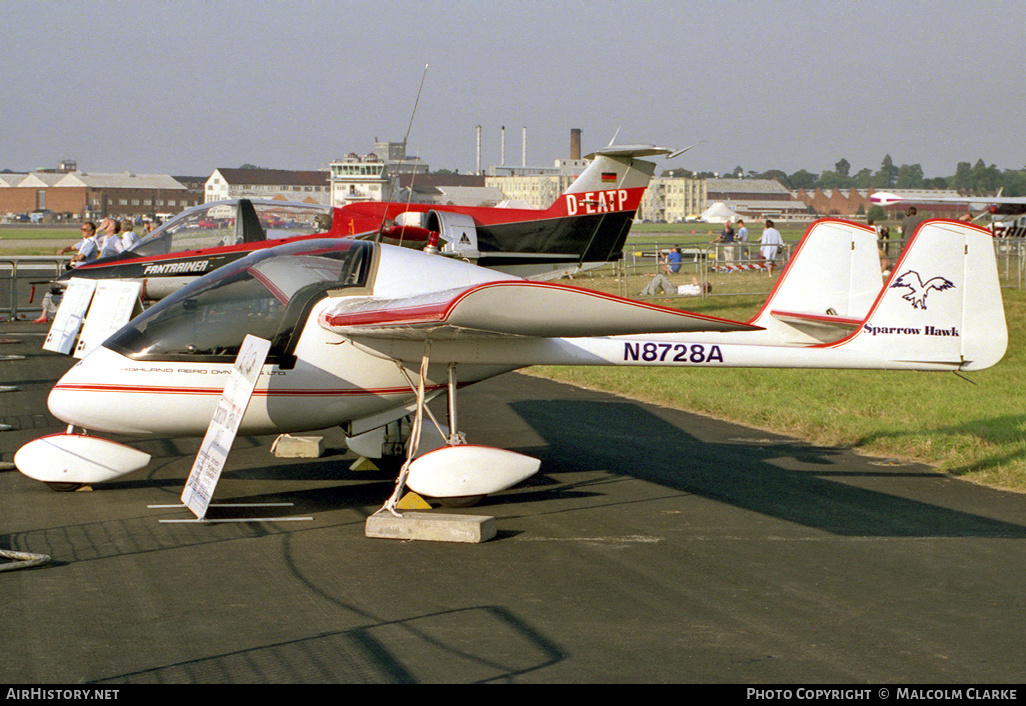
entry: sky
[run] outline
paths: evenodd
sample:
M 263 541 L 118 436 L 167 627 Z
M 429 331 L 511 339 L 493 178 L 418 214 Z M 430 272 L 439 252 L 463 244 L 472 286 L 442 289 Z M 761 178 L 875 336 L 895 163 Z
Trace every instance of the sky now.
M 928 177 L 952 175 L 958 162 L 982 160 L 1006 170 L 1026 168 L 1026 144 L 1021 133 L 1026 77 L 1020 64 L 1024 13 L 1020 1 L 868 0 L 860 3 L 808 0 L 570 1 L 314 0 L 121 0 L 0 0 L 0 33 L 4 45 L 0 93 L 0 168 L 21 171 L 50 167 L 70 157 L 85 171 L 208 176 L 214 169 L 250 163 L 274 169 L 319 169 L 350 152 L 370 152 L 376 139 L 400 141 L 409 133 L 408 152 L 435 168 L 473 172 L 477 162 L 477 125 L 482 127 L 481 166 L 499 165 L 501 128 L 505 126 L 505 165 L 521 165 L 524 127 L 528 166 L 545 166 L 569 157 L 571 128 L 581 129 L 584 153 L 609 144 L 651 144 L 689 151 L 658 166 L 703 171 L 831 170 L 843 157 L 855 172 L 867 167 L 876 171 L 887 154 L 896 165 L 919 163 Z

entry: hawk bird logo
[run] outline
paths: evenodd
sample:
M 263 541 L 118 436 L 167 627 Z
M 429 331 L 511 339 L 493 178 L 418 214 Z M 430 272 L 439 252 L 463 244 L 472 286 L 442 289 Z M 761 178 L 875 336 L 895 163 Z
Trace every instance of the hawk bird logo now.
M 918 272 L 912 270 L 908 270 L 897 278 L 890 288 L 896 288 L 900 287 L 910 289 L 909 293 L 903 295 L 902 298 L 910 302 L 915 309 L 927 309 L 926 298 L 931 290 L 943 291 L 954 287 L 954 283 L 943 277 L 933 277 L 924 283 Z

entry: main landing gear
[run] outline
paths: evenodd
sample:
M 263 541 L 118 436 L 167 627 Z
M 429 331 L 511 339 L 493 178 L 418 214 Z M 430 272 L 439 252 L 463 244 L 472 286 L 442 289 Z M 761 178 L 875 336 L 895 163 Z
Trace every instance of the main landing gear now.
M 509 488 L 536 473 L 540 466 L 540 460 L 510 451 L 486 446 L 468 444 L 463 434 L 458 431 L 457 400 L 457 366 L 455 362 L 448 363 L 447 395 L 448 403 L 448 432 L 447 436 L 426 406 L 425 386 L 430 358 L 430 341 L 428 341 L 422 358 L 418 380 L 415 384 L 400 363 L 400 367 L 417 394 L 417 403 L 405 461 L 399 473 L 395 490 L 383 507 L 392 513 L 399 516 L 398 505 L 408 489 L 424 497 L 430 497 L 449 507 L 465 507 L 473 505 L 485 496 Z M 446 439 L 446 446 L 418 455 L 425 413 Z

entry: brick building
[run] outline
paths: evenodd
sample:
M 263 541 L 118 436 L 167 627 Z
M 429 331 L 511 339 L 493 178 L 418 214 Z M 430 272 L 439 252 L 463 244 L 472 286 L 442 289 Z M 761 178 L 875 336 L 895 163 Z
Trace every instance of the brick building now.
M 102 216 L 139 217 L 156 213 L 176 213 L 202 202 L 202 193 L 188 188 L 169 175 L 145 175 L 129 173 L 92 173 L 75 171 L 70 173 L 50 172 L 35 172 L 26 174 L 16 180 L 8 172 L 0 182 L 0 214 L 19 214 L 44 209 L 60 214 L 68 214 L 77 219 L 97 218 Z

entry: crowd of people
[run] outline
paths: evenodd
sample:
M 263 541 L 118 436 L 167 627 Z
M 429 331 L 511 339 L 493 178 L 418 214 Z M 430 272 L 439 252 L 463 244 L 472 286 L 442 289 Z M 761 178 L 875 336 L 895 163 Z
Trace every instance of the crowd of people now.
M 710 292 L 713 287 L 707 282 L 701 286 L 694 276 L 691 284 L 674 285 L 667 276 L 679 273 L 683 262 L 682 252 L 679 246 L 674 246 L 661 258 L 661 270 L 647 285 L 641 292 L 641 296 L 653 296 L 658 293 L 694 296 Z M 749 232 L 743 219 L 735 221 L 726 220 L 720 234 L 709 243 L 720 246 L 719 251 L 724 262 L 733 263 L 737 257 L 742 261 L 749 260 Z M 775 262 L 784 243 L 780 233 L 775 227 L 773 220 L 765 219 L 764 230 L 760 239 L 757 259 L 771 266 Z M 733 228 L 736 222 L 737 231 Z
M 135 232 L 135 222 L 130 219 L 119 220 L 112 217 L 104 217 L 98 225 L 92 221 L 84 221 L 81 226 L 81 240 L 75 243 L 56 250 L 57 255 L 75 253 L 67 265 L 72 268 L 91 261 L 115 255 L 130 248 L 139 241 L 141 236 Z M 41 315 L 33 322 L 42 324 L 55 314 L 61 294 L 48 291 L 43 300 Z M 146 220 L 143 227 L 144 236 L 157 226 L 156 220 Z
M 58 250 L 57 255 L 63 255 L 75 251 L 70 264 L 74 267 L 86 262 L 115 255 L 132 247 L 141 238 L 134 230 L 134 222 L 130 219 L 119 220 L 111 217 L 101 219 L 99 226 L 92 221 L 83 221 L 81 228 L 81 241 Z M 154 221 L 147 221 L 144 229 L 147 233 L 154 228 Z

